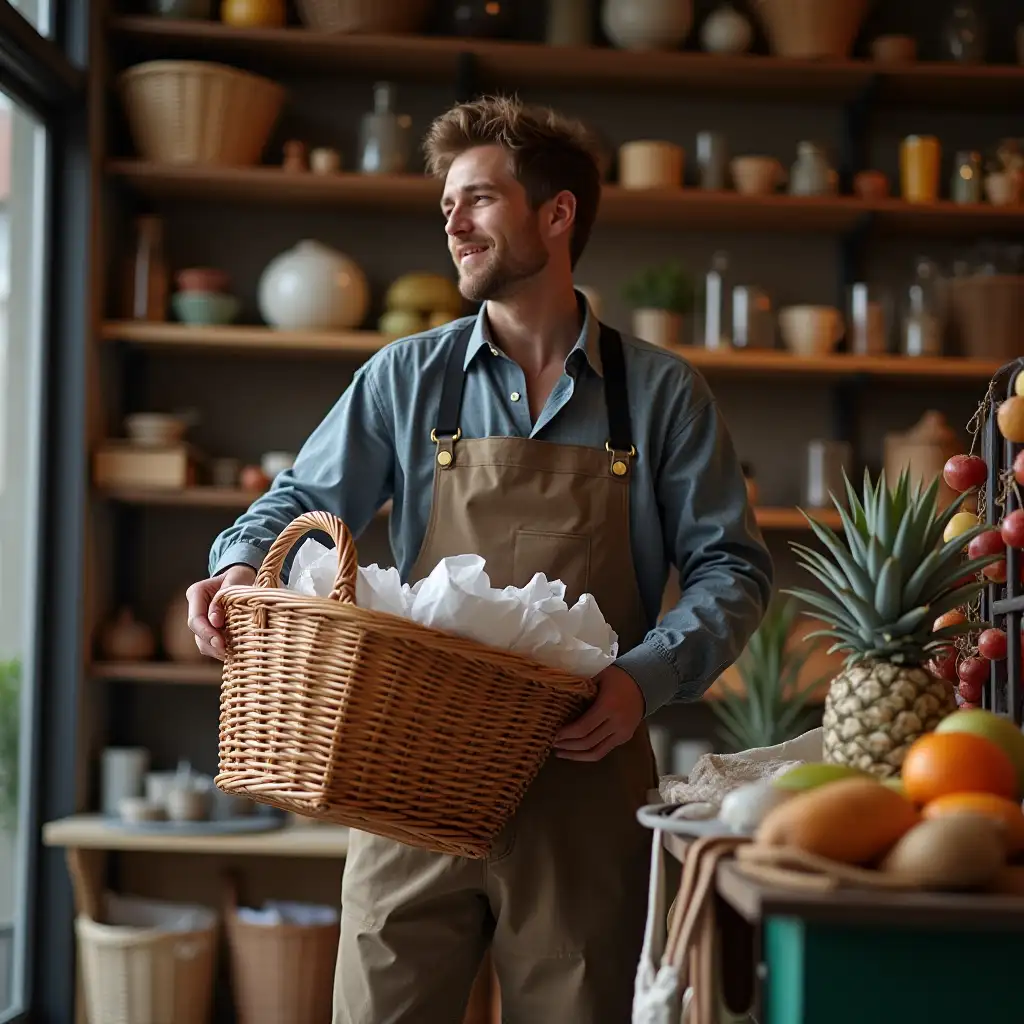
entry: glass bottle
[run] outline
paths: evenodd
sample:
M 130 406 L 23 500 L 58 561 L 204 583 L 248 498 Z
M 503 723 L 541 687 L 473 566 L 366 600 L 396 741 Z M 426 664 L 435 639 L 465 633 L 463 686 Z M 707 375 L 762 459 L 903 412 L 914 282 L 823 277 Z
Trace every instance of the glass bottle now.
M 125 286 L 123 315 L 129 319 L 161 322 L 167 320 L 167 312 L 169 288 L 169 274 L 164 249 L 164 225 L 160 216 L 146 215 L 136 219 L 135 248 L 128 262 Z
M 379 82 L 374 85 L 374 110 L 363 116 L 360 131 L 360 172 L 368 174 L 398 174 L 407 170 L 411 149 L 411 119 L 409 115 L 395 113 L 395 86 L 389 82 Z
M 713 255 L 711 267 L 705 278 L 704 299 L 704 346 L 710 350 L 728 348 L 731 344 L 731 331 L 728 322 L 728 297 L 729 293 L 727 278 L 729 266 L 728 254 L 723 251 L 718 251 Z
M 964 63 L 981 63 L 985 60 L 986 46 L 986 25 L 973 0 L 956 0 L 950 10 L 944 26 L 944 41 L 949 57 L 954 60 Z
M 917 261 L 914 283 L 909 288 L 903 327 L 903 351 L 905 355 L 914 357 L 925 356 L 939 356 L 942 352 L 942 324 L 940 288 L 938 268 L 933 261 L 922 258 Z

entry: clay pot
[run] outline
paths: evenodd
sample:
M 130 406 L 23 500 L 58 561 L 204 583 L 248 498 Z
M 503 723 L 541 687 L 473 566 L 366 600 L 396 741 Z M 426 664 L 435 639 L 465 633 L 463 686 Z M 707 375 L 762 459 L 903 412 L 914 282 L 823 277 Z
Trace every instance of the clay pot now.
M 601 14 L 603 31 L 613 45 L 621 49 L 641 51 L 650 50 L 672 50 L 684 42 L 693 24 L 692 0 L 604 0 Z
M 962 451 L 962 443 L 941 412 L 929 410 L 906 432 L 891 432 L 884 437 L 884 464 L 886 479 L 896 481 L 904 468 L 909 471 L 911 486 L 920 481 L 922 489 L 928 487 L 934 478 L 939 477 L 937 504 L 940 509 L 947 507 L 957 494 L 941 478 L 946 461 L 952 456 Z
M 120 609 L 114 618 L 104 626 L 100 638 L 100 646 L 103 657 L 112 661 L 146 661 L 153 657 L 155 649 L 155 641 L 152 629 L 146 624 L 137 620 L 130 608 L 125 607 Z

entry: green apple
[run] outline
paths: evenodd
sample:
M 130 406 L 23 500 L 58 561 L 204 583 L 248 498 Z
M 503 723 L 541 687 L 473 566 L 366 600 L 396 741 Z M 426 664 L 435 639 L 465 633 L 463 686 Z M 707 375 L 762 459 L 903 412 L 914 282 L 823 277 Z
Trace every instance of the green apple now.
M 789 790 L 807 790 L 829 783 L 853 777 L 862 778 L 875 778 L 865 771 L 849 766 L 827 762 L 811 762 L 796 766 L 773 780 L 773 785 L 778 788 Z
M 1001 748 L 1011 761 L 1016 769 L 1018 778 L 1018 797 L 1024 796 L 1024 733 L 1011 720 L 984 709 L 965 709 L 954 712 L 943 719 L 935 729 L 937 733 L 966 732 L 981 736 Z

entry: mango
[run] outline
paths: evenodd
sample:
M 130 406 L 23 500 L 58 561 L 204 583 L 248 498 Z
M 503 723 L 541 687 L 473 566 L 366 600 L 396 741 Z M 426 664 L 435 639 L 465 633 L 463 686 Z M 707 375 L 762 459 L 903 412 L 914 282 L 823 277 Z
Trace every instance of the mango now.
M 865 771 L 845 765 L 825 762 L 811 762 L 794 767 L 782 775 L 773 779 L 773 787 L 786 790 L 805 790 L 847 778 L 874 778 Z
M 768 813 L 755 834 L 755 842 L 772 846 L 794 847 L 819 856 L 847 864 L 865 865 L 880 857 L 921 820 L 919 812 L 907 799 L 891 788 L 869 778 L 847 778 L 800 793 Z

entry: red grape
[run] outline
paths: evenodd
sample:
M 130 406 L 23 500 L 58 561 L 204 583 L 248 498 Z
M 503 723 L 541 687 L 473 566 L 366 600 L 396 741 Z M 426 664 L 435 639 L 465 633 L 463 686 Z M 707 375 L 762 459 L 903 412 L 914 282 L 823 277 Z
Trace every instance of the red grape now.
M 988 470 L 986 462 L 980 457 L 960 454 L 952 457 L 946 462 L 943 472 L 943 479 L 950 488 L 957 492 L 963 492 L 975 487 L 980 486 L 986 482 Z
M 981 700 L 983 685 L 983 681 L 979 680 L 965 681 L 962 680 L 959 685 L 959 692 L 966 702 L 977 702 Z
M 1005 552 L 1006 544 L 1000 529 L 992 528 L 980 534 L 973 539 L 968 546 L 968 557 L 973 560 Z
M 1024 450 L 1021 450 L 1015 457 L 1013 465 L 1013 471 L 1016 482 L 1020 484 L 1024 484 Z
M 980 708 L 981 706 L 980 702 L 970 702 L 965 700 L 960 702 L 959 707 L 963 710 L 967 710 Z
M 950 682 L 958 681 L 957 668 L 957 656 L 954 649 L 943 651 L 932 658 L 926 665 L 927 670 L 936 677 Z
M 1017 509 L 1009 514 L 1001 521 L 1000 532 L 1003 542 L 1008 546 L 1016 548 L 1024 548 L 1024 510 Z
M 1007 638 L 1004 630 L 996 628 L 990 628 L 982 632 L 978 641 L 978 650 L 981 657 L 991 661 L 1001 660 L 1005 658 L 1007 653 Z
M 973 684 L 982 684 L 989 678 L 989 663 L 981 657 L 972 656 L 963 660 L 958 667 L 958 674 L 962 683 Z

